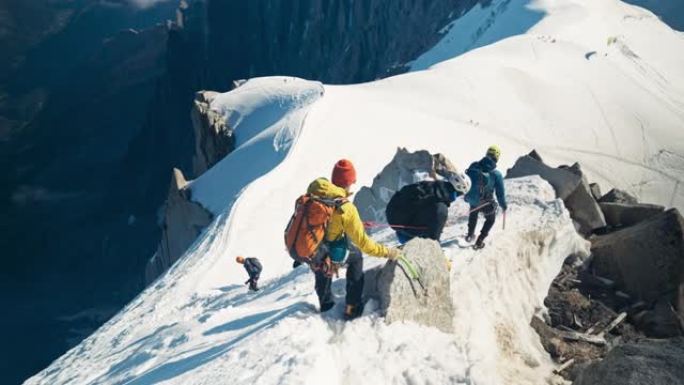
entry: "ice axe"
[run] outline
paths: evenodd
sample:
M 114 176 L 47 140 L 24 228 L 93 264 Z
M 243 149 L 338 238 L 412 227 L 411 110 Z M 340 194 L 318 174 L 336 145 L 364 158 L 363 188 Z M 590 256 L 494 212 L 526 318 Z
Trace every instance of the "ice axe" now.
M 418 282 L 423 291 L 423 295 L 427 296 L 427 290 L 424 285 L 422 281 L 422 277 L 420 275 L 418 271 L 411 261 L 409 261 L 406 257 L 402 255 L 397 260 L 398 264 L 406 276 L 411 280 Z M 415 296 L 417 296 L 417 292 L 413 288 Z

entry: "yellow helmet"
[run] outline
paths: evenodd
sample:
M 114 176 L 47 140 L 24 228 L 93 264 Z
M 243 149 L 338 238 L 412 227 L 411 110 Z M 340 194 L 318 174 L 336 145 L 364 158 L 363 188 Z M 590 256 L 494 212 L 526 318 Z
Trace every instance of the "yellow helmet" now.
M 500 156 L 501 152 L 500 148 L 496 145 L 491 145 L 487 150 L 486 156 L 490 156 L 496 161 L 498 161 Z

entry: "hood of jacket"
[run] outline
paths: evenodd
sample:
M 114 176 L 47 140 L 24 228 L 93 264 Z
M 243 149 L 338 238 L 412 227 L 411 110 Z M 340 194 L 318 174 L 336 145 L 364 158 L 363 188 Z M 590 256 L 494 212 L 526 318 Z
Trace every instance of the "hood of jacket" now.
M 488 156 L 486 156 L 478 162 L 480 169 L 484 172 L 490 172 L 497 168 L 497 164 L 495 160 Z
M 307 189 L 307 193 L 323 198 L 333 199 L 344 198 L 348 197 L 347 191 L 343 188 L 337 186 L 327 179 L 325 178 L 318 178 L 311 183 Z

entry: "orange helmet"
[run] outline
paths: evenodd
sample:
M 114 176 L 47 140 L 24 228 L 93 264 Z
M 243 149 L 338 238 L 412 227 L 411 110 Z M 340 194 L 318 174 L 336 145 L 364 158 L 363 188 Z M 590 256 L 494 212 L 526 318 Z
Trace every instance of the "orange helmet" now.
M 243 264 L 245 260 L 246 259 L 242 256 L 236 256 L 235 261 L 238 263 Z

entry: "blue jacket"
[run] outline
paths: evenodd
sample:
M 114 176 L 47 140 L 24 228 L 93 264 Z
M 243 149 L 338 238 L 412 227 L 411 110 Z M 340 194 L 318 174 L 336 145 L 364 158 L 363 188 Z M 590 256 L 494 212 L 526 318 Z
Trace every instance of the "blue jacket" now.
M 491 157 L 484 157 L 482 160 L 472 163 L 466 171 L 471 180 L 471 190 L 465 195 L 465 200 L 473 207 L 477 206 L 486 201 L 493 200 L 493 194 L 496 193 L 496 197 L 499 204 L 503 210 L 507 210 L 507 205 L 505 195 L 505 191 L 502 174 L 496 168 L 496 163 Z M 489 177 L 483 179 L 481 172 L 488 173 Z M 486 185 L 481 188 L 481 181 L 484 179 Z

